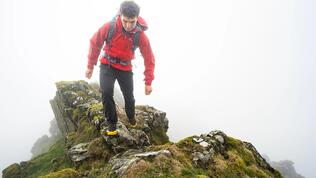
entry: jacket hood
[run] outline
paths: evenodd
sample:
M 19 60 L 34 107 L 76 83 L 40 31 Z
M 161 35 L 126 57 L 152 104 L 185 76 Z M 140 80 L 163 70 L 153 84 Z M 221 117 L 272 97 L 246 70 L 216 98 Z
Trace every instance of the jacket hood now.
M 143 18 L 139 16 L 138 18 L 137 25 L 139 25 L 142 29 L 142 31 L 144 31 L 148 29 L 148 26 L 146 22 Z

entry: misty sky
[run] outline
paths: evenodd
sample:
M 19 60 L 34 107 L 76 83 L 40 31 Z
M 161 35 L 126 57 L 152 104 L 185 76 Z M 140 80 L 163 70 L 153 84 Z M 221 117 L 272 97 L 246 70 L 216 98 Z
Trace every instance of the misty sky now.
M 156 1 L 137 0 L 141 7 L 141 14 L 149 24 L 148 34 L 156 59 L 155 79 L 153 83 L 153 93 L 149 96 L 144 96 L 143 61 L 138 52 L 134 65 L 135 96 L 137 104 L 148 104 L 166 112 L 170 127 L 168 133 L 172 142 L 196 134 L 201 134 L 216 129 L 224 131 L 228 135 L 253 143 L 260 153 L 268 155 L 272 161 L 287 159 L 294 161 L 297 172 L 309 178 L 316 177 L 313 166 L 316 159 L 316 145 L 314 136 L 316 135 L 316 73 L 315 69 L 316 65 L 316 2 L 311 0 L 192 0 Z M 55 96 L 55 82 L 62 80 L 82 80 L 86 69 L 89 40 L 96 30 L 115 15 L 121 1 L 110 0 L 0 0 L 0 80 L 1 84 L 0 101 L 0 136 L 1 140 L 0 155 L 0 170 L 13 163 L 31 159 L 30 150 L 34 142 L 41 136 L 48 133 L 50 120 L 55 118 L 48 102 Z M 98 81 L 98 66 L 96 68 L 92 81 Z

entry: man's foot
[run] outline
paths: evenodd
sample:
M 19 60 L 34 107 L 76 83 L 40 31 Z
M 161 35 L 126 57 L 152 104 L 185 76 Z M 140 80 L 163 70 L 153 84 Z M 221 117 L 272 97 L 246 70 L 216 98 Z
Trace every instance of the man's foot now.
M 118 135 L 118 131 L 117 130 L 113 131 L 111 131 L 107 130 L 106 133 L 107 136 L 114 136 Z
M 111 136 L 115 136 L 119 133 L 118 132 L 116 129 L 116 124 L 109 124 L 109 126 L 107 130 L 106 131 L 106 135 Z
M 129 118 L 129 122 L 131 126 L 131 127 L 135 127 L 137 123 L 136 124 L 136 120 L 133 116 L 133 118 Z

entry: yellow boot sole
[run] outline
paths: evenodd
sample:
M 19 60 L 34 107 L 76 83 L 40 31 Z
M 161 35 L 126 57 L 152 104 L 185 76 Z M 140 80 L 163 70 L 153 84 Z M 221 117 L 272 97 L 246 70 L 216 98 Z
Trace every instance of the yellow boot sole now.
M 116 130 L 114 131 L 106 131 L 106 135 L 110 136 L 114 136 L 118 135 L 118 131 Z

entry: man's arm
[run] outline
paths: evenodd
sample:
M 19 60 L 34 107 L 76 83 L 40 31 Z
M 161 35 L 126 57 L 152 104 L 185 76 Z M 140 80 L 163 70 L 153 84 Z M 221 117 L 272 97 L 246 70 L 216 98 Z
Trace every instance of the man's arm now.
M 88 79 L 90 79 L 92 75 L 94 67 L 94 65 L 96 65 L 98 61 L 97 61 L 101 50 L 108 33 L 109 25 L 111 23 L 107 22 L 109 23 L 105 23 L 93 36 L 90 40 L 90 46 L 89 50 L 88 59 L 87 69 L 85 75 Z
M 151 85 L 154 78 L 155 59 L 151 47 L 149 40 L 144 32 L 141 32 L 140 37 L 139 44 L 139 48 L 142 55 L 144 59 L 145 71 L 144 70 L 145 80 L 144 78 L 145 84 L 145 94 L 148 95 L 152 92 L 152 88 Z

